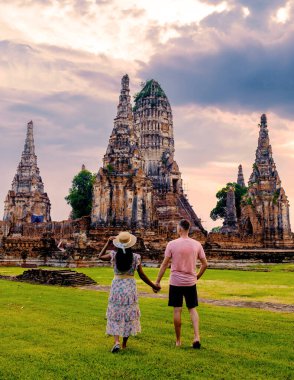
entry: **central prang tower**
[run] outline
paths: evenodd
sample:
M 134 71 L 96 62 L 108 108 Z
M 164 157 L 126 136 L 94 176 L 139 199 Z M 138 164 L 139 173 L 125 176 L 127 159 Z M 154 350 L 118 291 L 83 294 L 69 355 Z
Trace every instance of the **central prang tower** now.
M 171 106 L 166 95 L 156 80 L 148 80 L 145 84 L 141 91 L 135 96 L 134 116 L 135 122 L 135 128 L 139 137 L 139 146 L 144 156 L 146 164 L 146 174 L 152 178 L 154 187 L 160 191 L 164 191 L 172 189 L 176 190 L 180 190 L 182 186 L 181 177 L 177 166 L 174 160 L 174 150 L 173 123 Z M 170 165 L 174 165 L 173 169 Z M 173 177 L 171 174 L 173 171 Z
M 135 130 L 139 140 L 139 147 L 145 161 L 145 170 L 146 174 L 152 181 L 154 193 L 154 202 L 157 212 L 159 224 L 165 226 L 171 224 L 182 218 L 190 220 L 193 229 L 205 232 L 200 220 L 194 211 L 183 192 L 182 180 L 178 165 L 174 158 L 175 149 L 174 144 L 173 121 L 172 110 L 168 98 L 158 82 L 152 79 L 147 81 L 140 92 L 135 97 L 134 114 Z

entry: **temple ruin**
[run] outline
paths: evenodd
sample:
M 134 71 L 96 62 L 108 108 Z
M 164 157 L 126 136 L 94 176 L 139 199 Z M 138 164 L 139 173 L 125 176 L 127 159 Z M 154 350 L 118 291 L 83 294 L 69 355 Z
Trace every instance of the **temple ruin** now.
M 143 88 L 135 97 L 135 104 L 132 110 L 129 86 L 129 78 L 126 74 L 122 79 L 117 115 L 114 121 L 114 126 L 103 162 L 103 167 L 99 169 L 94 186 L 92 222 L 96 226 L 123 226 L 137 228 L 155 227 L 174 228 L 175 222 L 183 218 L 189 219 L 193 230 L 205 233 L 204 229 L 183 191 L 181 174 L 174 158 L 174 145 L 172 111 L 168 99 L 158 83 L 153 80 L 147 81 Z
M 245 182 L 244 178 L 242 165 L 241 164 L 238 166 L 238 170 L 237 183 L 239 186 L 245 187 Z
M 151 180 L 145 175 L 145 162 L 141 152 L 138 146 L 138 139 L 134 129 L 133 116 L 129 92 L 129 78 L 126 74 L 122 79 L 117 115 L 114 121 L 114 126 L 110 137 L 108 147 L 103 160 L 103 167 L 99 169 L 93 188 L 93 194 L 92 213 L 91 217 L 93 226 L 119 226 L 127 228 L 147 228 L 151 226 L 153 221 L 152 190 L 152 185 Z
M 237 215 L 235 201 L 235 191 L 233 186 L 230 186 L 227 192 L 226 203 L 225 216 L 223 225 L 220 231 L 223 233 L 234 233 L 238 232 Z
M 257 241 L 261 240 L 265 247 L 284 247 L 293 245 L 293 239 L 291 231 L 289 215 L 289 203 L 281 182 L 273 157 L 269 138 L 269 134 L 266 115 L 262 114 L 259 126 L 259 135 L 255 161 L 253 165 L 253 170 L 248 183 L 248 191 L 242 200 L 241 209 L 240 232 L 243 235 L 255 236 Z
M 12 188 L 9 190 L 4 203 L 4 215 L 3 220 L 15 224 L 22 222 L 28 222 L 32 223 L 47 222 L 51 220 L 50 213 L 51 204 L 47 194 L 44 190 L 44 186 L 41 178 L 39 169 L 37 165 L 37 157 L 35 153 L 35 149 L 33 133 L 33 123 L 31 120 L 27 125 L 27 132 L 24 147 L 18 167 L 12 183 Z
M 176 224 L 182 217 L 191 221 L 191 237 L 196 239 L 204 245 L 209 259 L 247 259 L 277 262 L 294 259 L 294 243 L 289 221 L 289 204 L 280 180 L 273 158 L 269 138 L 266 116 L 262 114 L 259 126 L 259 138 L 253 170 L 249 180 L 247 193 L 243 197 L 241 203 L 241 216 L 239 208 L 237 214 L 235 198 L 236 183 L 231 184 L 227 191 L 224 223 L 218 231 L 207 234 L 184 193 L 180 171 L 174 157 L 175 149 L 174 145 L 172 112 L 167 96 L 157 82 L 153 80 L 147 81 L 140 92 L 135 97 L 135 103 L 132 109 L 129 85 L 129 77 L 125 74 L 122 79 L 117 112 L 102 166 L 98 171 L 93 188 L 92 214 L 78 219 L 58 222 L 50 220 L 50 202 L 44 188 L 37 163 L 33 135 L 33 122 L 28 123 L 24 150 L 12 184 L 5 201 L 4 221 L 0 221 L 0 265 L 29 265 L 46 265 L 75 267 L 100 265 L 98 254 L 108 237 L 115 235 L 122 229 L 130 229 L 137 237 L 136 250 L 142 254 L 144 260 L 157 260 L 161 258 L 168 241 L 177 237 Z M 242 167 L 238 166 L 237 184 L 246 189 Z

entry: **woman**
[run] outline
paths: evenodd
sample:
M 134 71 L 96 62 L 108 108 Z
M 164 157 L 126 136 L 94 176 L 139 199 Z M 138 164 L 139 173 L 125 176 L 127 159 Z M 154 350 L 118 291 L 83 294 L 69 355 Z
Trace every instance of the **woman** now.
M 118 236 L 109 238 L 98 257 L 99 258 L 106 261 L 111 261 L 114 269 L 114 278 L 111 286 L 107 311 L 107 323 L 106 334 L 114 336 L 114 345 L 111 351 L 113 353 L 120 351 L 120 336 L 123 337 L 123 341 L 122 348 L 125 349 L 127 345 L 127 341 L 130 335 L 135 335 L 141 331 L 140 320 L 140 311 L 138 303 L 138 298 L 135 278 L 134 274 L 137 269 L 140 278 L 156 292 L 161 288 L 150 281 L 143 271 L 141 264 L 141 259 L 140 255 L 133 253 L 132 248 L 136 243 L 136 237 L 128 232 L 121 232 Z M 106 254 L 106 250 L 111 242 L 118 249 Z

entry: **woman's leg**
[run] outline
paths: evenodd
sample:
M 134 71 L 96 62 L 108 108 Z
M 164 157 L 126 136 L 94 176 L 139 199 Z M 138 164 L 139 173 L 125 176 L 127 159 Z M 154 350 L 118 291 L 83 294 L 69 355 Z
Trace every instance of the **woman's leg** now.
M 123 349 L 127 347 L 127 342 L 129 337 L 123 337 L 123 343 L 122 347 Z
M 118 335 L 114 335 L 114 345 L 111 350 L 112 354 L 113 353 L 119 352 L 120 348 L 120 344 L 119 337 Z

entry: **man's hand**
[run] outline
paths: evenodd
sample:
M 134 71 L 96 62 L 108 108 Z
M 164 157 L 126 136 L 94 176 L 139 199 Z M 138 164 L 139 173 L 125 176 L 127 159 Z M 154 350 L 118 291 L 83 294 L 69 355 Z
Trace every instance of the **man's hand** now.
M 152 288 L 154 293 L 158 293 L 161 289 L 161 288 L 160 284 L 156 282 L 155 285 L 155 286 L 156 287 Z

